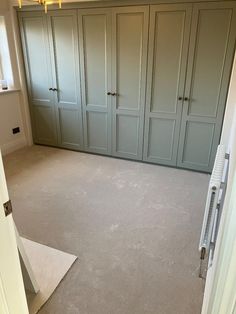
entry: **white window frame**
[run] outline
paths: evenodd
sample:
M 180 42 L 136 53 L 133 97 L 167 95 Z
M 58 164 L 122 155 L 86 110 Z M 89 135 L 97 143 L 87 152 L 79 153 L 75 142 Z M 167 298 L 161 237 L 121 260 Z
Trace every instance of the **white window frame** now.
M 2 57 L 0 52 L 0 80 L 4 79 L 4 77 L 2 65 Z
M 13 73 L 12 69 L 11 60 L 11 56 L 10 54 L 8 41 L 7 30 L 6 20 L 5 16 L 0 14 L 0 80 L 6 80 L 8 88 L 11 89 L 14 87 Z

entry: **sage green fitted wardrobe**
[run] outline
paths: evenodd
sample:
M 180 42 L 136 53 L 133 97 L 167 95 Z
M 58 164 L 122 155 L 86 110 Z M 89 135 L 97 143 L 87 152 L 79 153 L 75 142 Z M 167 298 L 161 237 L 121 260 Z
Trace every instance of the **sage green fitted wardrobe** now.
M 58 10 L 45 14 L 41 12 L 19 12 L 19 17 L 26 72 L 34 138 L 35 143 L 50 145 L 167 165 L 209 172 L 212 168 L 220 136 L 235 46 L 236 28 L 236 7 L 233 1 L 176 4 L 176 3 L 154 5 Z

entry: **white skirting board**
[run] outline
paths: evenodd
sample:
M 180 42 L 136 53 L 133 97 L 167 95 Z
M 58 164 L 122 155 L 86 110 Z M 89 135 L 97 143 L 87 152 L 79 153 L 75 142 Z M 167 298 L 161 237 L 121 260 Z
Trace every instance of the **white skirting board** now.
M 27 298 L 29 309 L 29 314 L 36 314 L 49 298 L 73 264 L 77 258 L 76 256 L 60 251 L 38 243 L 29 240 L 24 238 L 21 238 L 27 255 L 31 265 L 34 275 L 39 287 L 40 291 L 36 294 L 27 291 Z
M 27 146 L 27 142 L 25 137 L 21 137 L 16 140 L 12 141 L 11 141 L 5 144 L 0 145 L 1 151 L 2 151 L 2 155 L 4 156 L 17 150 L 26 146 Z

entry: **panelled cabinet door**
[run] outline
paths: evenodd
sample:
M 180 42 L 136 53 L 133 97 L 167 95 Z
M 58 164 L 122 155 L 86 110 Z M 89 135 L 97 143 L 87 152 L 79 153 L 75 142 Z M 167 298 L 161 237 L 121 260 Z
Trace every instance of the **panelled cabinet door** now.
M 186 100 L 184 104 L 178 158 L 178 166 L 192 169 L 210 172 L 212 169 L 217 147 L 219 142 L 222 123 L 227 94 L 228 85 L 234 49 L 236 28 L 235 19 L 235 6 L 232 2 L 220 3 L 216 3 L 194 4 L 192 28 L 191 34 L 185 96 Z
M 150 19 L 149 48 L 148 74 L 147 77 L 147 94 L 145 120 L 144 149 L 143 159 L 152 162 L 169 165 L 176 165 L 179 136 L 184 90 L 186 68 L 189 38 L 192 5 L 172 4 L 170 5 L 157 5 L 151 6 Z
M 79 74 L 78 32 L 77 31 L 77 12 L 70 10 L 64 10 L 62 11 L 53 11 L 48 13 L 48 25 L 50 37 L 51 58 L 53 65 L 53 78 L 55 91 L 53 92 L 55 105 L 57 125 L 58 135 L 58 145 L 69 148 L 76 149 L 83 149 L 83 137 L 81 105 L 80 85 Z
M 116 8 L 112 9 L 112 92 L 116 94 L 112 98 L 112 129 L 113 133 L 112 142 L 112 155 L 121 157 L 137 159 L 142 159 L 143 133 L 146 78 L 147 49 L 148 31 L 148 19 L 149 9 L 146 5 L 142 7 L 130 7 Z
M 84 140 L 85 150 L 105 154 L 111 154 L 111 96 L 107 95 L 107 93 L 111 92 L 111 9 L 82 9 L 78 11 L 79 18 L 80 46 L 82 98 L 83 112 L 84 136 Z
M 32 123 L 34 139 L 35 143 L 38 143 L 52 145 L 57 145 L 57 137 L 55 113 L 54 100 L 53 92 L 48 89 L 53 87 L 52 68 L 50 59 L 49 42 L 46 18 L 45 13 L 33 12 L 26 12 L 24 13 L 20 13 L 19 17 L 20 21 L 24 55 L 26 62 L 25 62 L 28 85 L 28 89 L 31 114 L 33 123 Z

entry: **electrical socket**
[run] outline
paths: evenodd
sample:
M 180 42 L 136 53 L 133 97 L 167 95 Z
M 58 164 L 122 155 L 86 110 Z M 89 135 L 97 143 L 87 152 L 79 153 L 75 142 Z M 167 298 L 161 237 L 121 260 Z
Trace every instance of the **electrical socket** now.
M 20 132 L 20 128 L 18 127 L 16 127 L 12 129 L 12 133 L 15 134 L 19 133 Z

